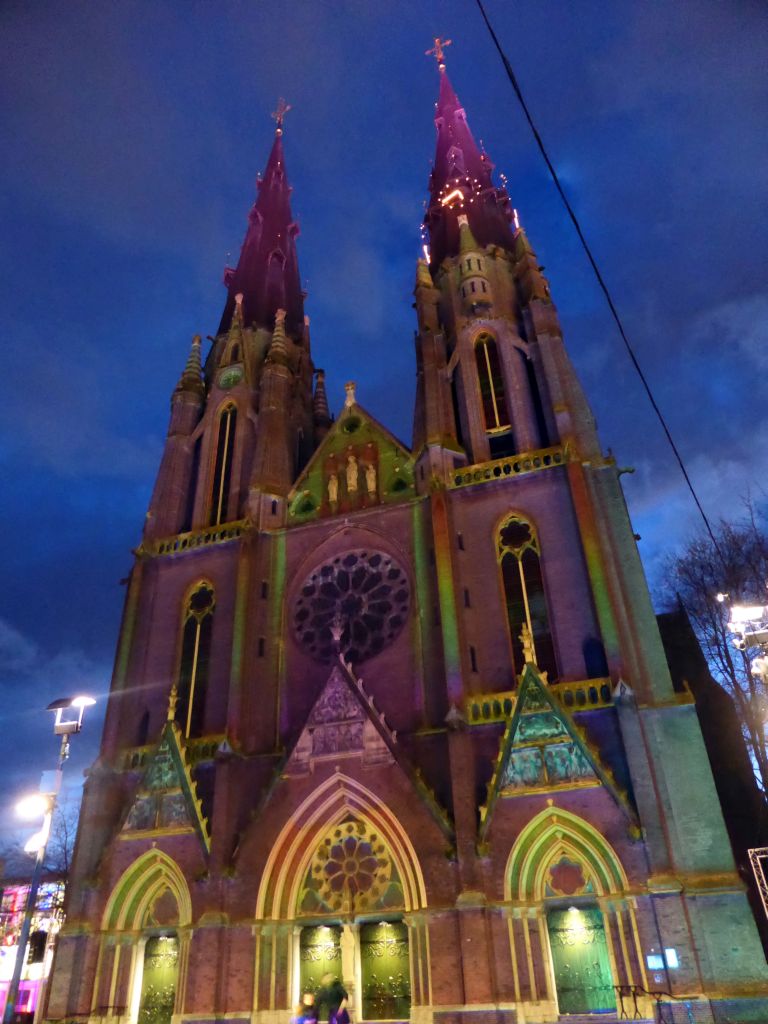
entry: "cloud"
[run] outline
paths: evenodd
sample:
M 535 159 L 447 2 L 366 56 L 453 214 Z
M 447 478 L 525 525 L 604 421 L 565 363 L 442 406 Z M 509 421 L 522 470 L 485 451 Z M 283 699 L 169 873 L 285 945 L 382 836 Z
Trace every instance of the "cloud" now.
M 635 476 L 623 478 L 633 524 L 642 538 L 640 549 L 653 591 L 658 589 L 667 555 L 681 548 L 690 537 L 705 527 L 681 474 L 670 457 L 666 460 L 646 459 L 639 463 Z M 687 461 L 687 469 L 701 503 L 716 532 L 719 519 L 739 519 L 743 514 L 743 501 L 751 497 L 759 504 L 766 501 L 768 494 L 755 475 L 755 459 L 768 449 L 768 417 L 755 424 L 744 447 L 721 446 L 709 451 L 700 451 Z
M 768 293 L 759 293 L 746 298 L 728 301 L 717 304 L 699 314 L 693 321 L 689 332 L 692 344 L 704 355 L 710 348 L 725 353 L 728 358 L 743 357 L 746 365 L 761 373 L 768 370 Z
M 25 637 L 7 621 L 0 619 L 0 661 L 7 673 L 23 673 L 30 670 L 38 656 L 38 651 L 34 642 Z

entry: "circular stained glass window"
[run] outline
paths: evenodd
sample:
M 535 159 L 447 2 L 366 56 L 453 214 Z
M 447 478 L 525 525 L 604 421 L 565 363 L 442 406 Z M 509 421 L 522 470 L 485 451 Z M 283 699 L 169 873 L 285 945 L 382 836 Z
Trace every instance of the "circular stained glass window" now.
M 331 661 L 336 650 L 331 629 L 341 629 L 340 650 L 352 664 L 358 664 L 376 655 L 395 639 L 407 619 L 410 600 L 408 581 L 404 571 L 390 556 L 375 551 L 355 550 L 340 555 L 315 569 L 305 581 L 295 604 L 293 617 L 294 629 L 301 645 L 316 659 L 325 662 Z

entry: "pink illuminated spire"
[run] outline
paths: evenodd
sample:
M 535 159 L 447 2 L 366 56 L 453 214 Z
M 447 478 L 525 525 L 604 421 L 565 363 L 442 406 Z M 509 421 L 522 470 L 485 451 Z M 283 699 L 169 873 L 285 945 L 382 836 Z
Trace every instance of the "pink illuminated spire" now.
M 436 267 L 446 258 L 459 253 L 459 236 L 458 215 L 467 215 L 472 233 L 481 246 L 493 244 L 513 250 L 512 209 L 505 189 L 494 186 L 492 178 L 493 165 L 486 154 L 478 147 L 467 122 L 466 115 L 448 77 L 444 59 L 444 47 L 449 43 L 437 39 L 433 52 L 438 62 L 440 85 L 435 117 L 437 136 L 434 164 L 429 184 L 430 198 L 425 219 L 430 238 L 431 266 Z
M 281 99 L 273 116 L 276 122 L 275 138 L 263 177 L 257 180 L 258 195 L 249 215 L 249 223 L 236 268 L 226 267 L 224 280 L 229 293 L 218 332 L 229 329 L 235 307 L 235 296 L 241 292 L 243 296 L 242 309 L 244 326 L 254 324 L 273 330 L 277 309 L 286 310 L 285 326 L 288 333 L 298 337 L 303 333 L 304 311 L 295 240 L 300 230 L 291 213 L 290 202 L 291 189 L 286 176 L 282 137 L 284 117 L 290 107 Z

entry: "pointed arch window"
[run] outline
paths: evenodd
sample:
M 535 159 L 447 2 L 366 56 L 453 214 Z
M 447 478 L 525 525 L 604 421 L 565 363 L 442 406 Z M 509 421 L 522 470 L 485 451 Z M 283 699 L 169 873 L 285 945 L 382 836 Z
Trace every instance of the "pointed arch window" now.
M 558 676 L 540 560 L 540 550 L 537 535 L 532 525 L 520 516 L 510 516 L 499 530 L 498 552 L 515 672 L 521 674 L 526 660 L 521 636 L 526 628 L 531 638 L 534 660 L 540 669 L 547 672 L 550 682 Z
M 230 492 L 237 420 L 237 408 L 233 405 L 227 405 L 220 415 L 219 420 L 209 521 L 209 525 L 218 525 L 229 520 Z
M 508 410 L 503 379 L 496 340 L 490 334 L 481 334 L 477 339 L 475 345 L 475 355 L 486 431 L 508 431 L 511 426 Z
M 214 589 L 206 582 L 201 582 L 194 589 L 186 602 L 182 630 L 182 642 L 177 689 L 176 720 L 186 737 L 202 736 L 210 662 L 211 641 L 215 598 Z

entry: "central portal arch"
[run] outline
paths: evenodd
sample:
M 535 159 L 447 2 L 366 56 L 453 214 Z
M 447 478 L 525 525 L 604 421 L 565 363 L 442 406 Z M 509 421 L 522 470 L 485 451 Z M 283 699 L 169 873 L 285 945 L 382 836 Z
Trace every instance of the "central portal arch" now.
M 255 1007 L 259 1011 L 289 1010 L 303 991 L 316 991 L 325 972 L 338 976 L 351 996 L 356 1020 L 400 1020 L 409 1018 L 411 1002 L 421 1005 L 431 1002 L 426 926 L 417 913 L 427 907 L 426 888 L 416 852 L 405 829 L 383 800 L 361 783 L 339 772 L 322 783 L 296 810 L 282 828 L 268 858 L 258 892 L 256 914 L 258 925 Z M 266 964 L 281 964 L 277 973 Z M 280 974 L 289 980 L 283 986 Z

